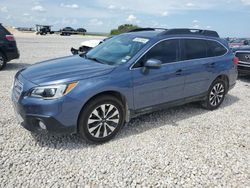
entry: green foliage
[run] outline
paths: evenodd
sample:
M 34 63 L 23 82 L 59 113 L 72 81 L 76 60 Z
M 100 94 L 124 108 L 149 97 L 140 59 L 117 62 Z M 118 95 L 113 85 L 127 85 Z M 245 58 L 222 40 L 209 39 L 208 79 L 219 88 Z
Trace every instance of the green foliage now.
M 123 24 L 125 25 L 121 25 L 116 29 L 111 30 L 110 34 L 112 35 L 116 35 L 127 32 L 134 29 L 141 28 L 139 26 L 130 24 Z

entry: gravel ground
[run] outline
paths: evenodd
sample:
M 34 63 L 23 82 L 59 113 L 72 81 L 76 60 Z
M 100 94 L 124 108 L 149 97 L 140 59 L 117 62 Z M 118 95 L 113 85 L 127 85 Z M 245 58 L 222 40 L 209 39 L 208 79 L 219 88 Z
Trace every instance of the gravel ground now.
M 116 138 L 104 145 L 90 145 L 76 136 L 49 135 L 45 134 L 36 135 L 24 130 L 17 122 L 11 104 L 11 88 L 13 77 L 18 69 L 38 61 L 70 54 L 69 50 L 71 46 L 76 46 L 85 39 L 77 37 L 38 36 L 36 37 L 17 37 L 18 46 L 21 53 L 21 59 L 10 62 L 5 70 L 0 72 L 0 187 L 81 187 L 85 186 L 96 187 L 136 187 L 216 187 L 250 187 L 250 78 L 240 79 L 234 89 L 229 93 L 220 109 L 211 112 L 203 109 L 196 104 L 191 104 L 162 111 L 134 119 L 126 126 Z

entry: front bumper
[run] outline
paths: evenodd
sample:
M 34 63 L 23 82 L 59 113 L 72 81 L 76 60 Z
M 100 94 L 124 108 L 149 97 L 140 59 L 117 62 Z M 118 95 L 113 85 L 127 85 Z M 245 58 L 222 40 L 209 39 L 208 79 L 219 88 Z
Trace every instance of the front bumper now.
M 53 100 L 46 100 L 38 98 L 29 97 L 27 94 L 31 88 L 36 87 L 33 83 L 28 81 L 20 75 L 18 77 L 18 81 L 15 81 L 13 88 L 12 95 L 13 106 L 19 121 L 22 126 L 26 129 L 33 132 L 42 130 L 41 126 L 38 124 L 42 122 L 46 126 L 46 130 L 50 132 L 57 133 L 67 133 L 72 134 L 77 132 L 77 127 L 78 117 L 82 107 L 79 103 L 79 101 L 68 96 L 63 96 L 62 98 Z M 18 83 L 22 83 L 22 88 L 18 87 Z M 19 94 L 17 98 L 17 87 L 20 95 Z
M 27 130 L 31 131 L 32 132 L 37 132 L 47 130 L 45 131 L 56 133 L 63 133 L 72 134 L 76 132 L 75 128 L 73 127 L 67 127 L 62 124 L 58 121 L 52 117 L 47 116 L 31 115 L 26 115 L 25 114 L 24 119 L 22 115 L 22 122 L 20 122 L 21 126 Z M 40 127 L 39 122 L 42 122 L 46 127 L 46 129 Z
M 239 50 L 235 52 L 235 56 L 239 58 L 238 71 L 240 75 L 250 75 L 250 58 L 249 60 L 250 51 L 246 49 L 244 50 Z
M 240 75 L 250 75 L 250 65 L 248 66 L 244 66 L 238 65 L 238 71 Z
M 77 132 L 77 126 L 76 124 L 66 125 L 63 123 L 63 119 L 59 120 L 57 119 L 59 114 L 57 116 L 58 111 L 54 111 L 55 114 L 47 115 L 42 115 L 44 114 L 43 110 L 39 112 L 37 108 L 35 103 L 26 105 L 13 101 L 13 104 L 15 112 L 17 116 L 17 118 L 22 127 L 32 132 L 36 132 L 45 130 L 39 125 L 39 122 L 42 122 L 46 127 L 46 131 L 56 133 L 65 133 L 72 134 Z M 51 104 L 53 109 L 57 108 L 59 104 L 57 104 L 53 103 L 55 104 Z M 40 106 L 40 109 L 46 108 L 46 106 Z M 32 111 L 37 112 L 34 114 L 30 113 L 30 111 Z
M 5 52 L 7 59 L 8 62 L 14 59 L 18 59 L 20 56 L 19 50 L 18 49 L 14 47 L 15 48 L 7 48 Z

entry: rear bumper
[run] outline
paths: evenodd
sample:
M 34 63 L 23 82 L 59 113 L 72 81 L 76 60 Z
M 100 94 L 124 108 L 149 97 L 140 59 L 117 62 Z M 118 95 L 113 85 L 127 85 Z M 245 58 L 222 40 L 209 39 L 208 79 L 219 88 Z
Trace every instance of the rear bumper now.
M 5 50 L 5 54 L 8 62 L 14 59 L 18 59 L 20 56 L 19 52 L 17 48 L 8 48 Z

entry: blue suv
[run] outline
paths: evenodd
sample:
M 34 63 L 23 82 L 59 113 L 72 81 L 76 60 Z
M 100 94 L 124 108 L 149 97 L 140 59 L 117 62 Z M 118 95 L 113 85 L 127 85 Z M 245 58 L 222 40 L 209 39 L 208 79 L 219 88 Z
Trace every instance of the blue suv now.
M 221 39 L 215 31 L 182 29 L 175 29 L 163 30 L 147 28 L 133 31 L 113 37 L 84 54 L 50 60 L 33 65 L 16 73 L 12 94 L 12 98 L 17 116 L 23 127 L 31 131 L 40 131 L 78 133 L 89 142 L 101 143 L 109 140 L 115 136 L 126 122 L 139 115 L 168 107 L 174 106 L 196 101 L 200 101 L 203 107 L 210 110 L 218 109 L 227 93 L 236 84 L 237 74 L 237 60 L 225 40 Z

